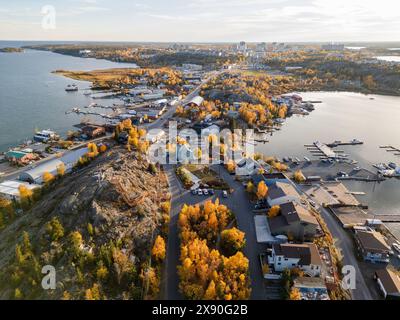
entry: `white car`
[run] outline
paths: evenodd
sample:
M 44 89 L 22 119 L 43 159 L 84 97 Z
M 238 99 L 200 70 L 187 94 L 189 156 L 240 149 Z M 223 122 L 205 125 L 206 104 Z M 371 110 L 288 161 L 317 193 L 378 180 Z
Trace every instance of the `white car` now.
M 203 195 L 203 192 L 200 188 L 197 193 L 200 197 L 201 196 Z
M 228 195 L 227 191 L 224 190 L 222 195 L 223 195 L 224 198 L 227 198 L 228 196 Z
M 209 193 L 207 189 L 203 189 L 203 193 L 206 197 Z

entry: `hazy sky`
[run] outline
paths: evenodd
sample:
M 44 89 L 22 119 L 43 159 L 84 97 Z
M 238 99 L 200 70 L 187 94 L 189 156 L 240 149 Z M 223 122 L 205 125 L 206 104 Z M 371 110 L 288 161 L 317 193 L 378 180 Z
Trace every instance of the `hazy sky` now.
M 321 41 L 400 41 L 400 0 L 163 0 L 21 0 L 13 1 L 0 0 L 0 40 L 65 40 L 126 41 L 236 41 Z M 55 9 L 55 29 L 43 28 L 44 15 L 42 11 L 44 6 L 51 6 Z M 51 8 L 44 24 L 54 21 Z

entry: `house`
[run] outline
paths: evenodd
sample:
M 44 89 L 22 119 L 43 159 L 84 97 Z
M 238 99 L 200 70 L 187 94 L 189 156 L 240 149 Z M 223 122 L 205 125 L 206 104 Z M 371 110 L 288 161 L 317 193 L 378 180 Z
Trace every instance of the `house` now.
M 382 234 L 378 232 L 374 231 L 356 231 L 355 237 L 358 248 L 364 260 L 374 263 L 377 262 L 388 263 L 389 261 L 390 246 L 386 242 Z
M 104 127 L 100 126 L 86 125 L 88 126 L 85 126 L 81 129 L 83 133 L 84 134 L 91 139 L 96 138 L 102 136 L 106 134 L 106 131 Z
M 10 181 L 5 181 L 0 183 L 0 197 L 3 197 L 7 199 L 12 200 L 18 201 L 20 198 L 20 194 L 19 190 L 20 186 L 25 186 L 27 189 L 32 190 L 37 189 L 35 188 L 40 188 L 40 186 L 36 184 L 30 184 L 25 182 L 14 180 L 8 180 Z
M 377 282 L 380 289 L 385 299 L 400 299 L 400 279 L 398 275 L 394 272 L 393 271 L 386 268 L 385 269 L 377 270 L 375 273 L 374 277 Z
M 27 165 L 28 164 L 32 161 L 38 160 L 38 156 L 31 152 L 34 150 L 23 150 L 21 151 L 13 150 L 6 153 L 5 152 L 5 157 L 9 162 L 16 163 L 23 165 Z
M 240 159 L 236 164 L 236 175 L 241 176 L 246 176 L 253 175 L 257 173 L 264 168 L 255 160 L 252 158 L 243 158 L 245 159 Z
M 281 272 L 287 269 L 291 270 L 297 268 L 302 270 L 307 275 L 312 277 L 316 277 L 320 276 L 322 267 L 322 261 L 320 256 L 318 250 L 317 246 L 313 243 L 295 244 L 286 243 L 284 244 L 272 244 L 272 252 L 268 259 L 269 264 L 273 265 L 275 272 Z
M 196 96 L 193 98 L 183 106 L 186 107 L 194 105 L 198 107 L 200 107 L 204 100 L 201 96 Z
M 314 216 L 305 208 L 297 203 L 294 202 L 284 203 L 285 204 L 280 205 L 280 215 L 272 218 L 268 218 L 268 221 L 272 235 L 285 235 L 289 237 L 287 238 L 292 238 L 303 241 L 303 239 L 312 239 L 315 235 L 319 226 L 318 222 Z
M 294 281 L 293 288 L 299 289 L 301 300 L 330 300 L 327 289 L 327 287 L 323 279 L 318 277 L 297 277 Z
M 291 183 L 287 182 L 276 182 L 275 185 L 274 185 L 270 187 L 268 192 L 267 201 L 269 206 L 272 207 L 276 205 L 281 205 L 285 203 L 292 202 L 299 202 L 300 196 L 299 194 Z

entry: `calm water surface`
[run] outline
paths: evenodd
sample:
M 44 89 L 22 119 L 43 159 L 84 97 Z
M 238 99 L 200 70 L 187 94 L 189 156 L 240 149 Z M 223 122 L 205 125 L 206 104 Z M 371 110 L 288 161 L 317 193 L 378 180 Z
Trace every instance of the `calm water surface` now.
M 301 94 L 305 100 L 313 100 L 324 101 L 320 104 L 315 104 L 316 109 L 308 116 L 293 116 L 286 121 L 281 130 L 276 132 L 269 138 L 270 142 L 264 145 L 260 144 L 257 148 L 268 155 L 275 155 L 281 158 L 285 156 L 312 157 L 304 146 L 318 140 L 327 143 L 337 140 L 348 141 L 355 138 L 364 141 L 364 145 L 341 147 L 351 158 L 358 161 L 362 167 L 376 171 L 371 164 L 382 162 L 395 162 L 400 165 L 400 157 L 379 148 L 382 145 L 392 145 L 400 148 L 400 97 L 372 95 L 364 95 L 355 93 L 337 92 L 310 92 Z M 350 189 L 354 191 L 364 191 L 369 193 L 365 196 L 359 197 L 360 201 L 369 205 L 371 210 L 376 213 L 394 214 L 400 214 L 400 179 L 391 179 L 381 183 L 354 182 L 348 183 Z
M 63 134 L 72 129 L 72 125 L 80 122 L 80 118 L 76 115 L 65 115 L 65 111 L 69 110 L 73 107 L 82 107 L 93 102 L 91 98 L 83 95 L 83 91 L 68 93 L 64 90 L 68 84 L 75 83 L 82 89 L 88 88 L 90 84 L 86 82 L 75 81 L 61 76 L 50 73 L 56 69 L 75 70 L 89 70 L 122 67 L 135 67 L 135 65 L 116 63 L 103 60 L 77 58 L 43 51 L 28 50 L 23 53 L 0 53 L 0 151 L 5 151 L 9 147 L 30 138 L 36 129 L 44 129 L 51 128 Z M 102 104 L 112 104 L 111 100 L 95 100 Z M 8 45 L 0 42 L 0 47 Z

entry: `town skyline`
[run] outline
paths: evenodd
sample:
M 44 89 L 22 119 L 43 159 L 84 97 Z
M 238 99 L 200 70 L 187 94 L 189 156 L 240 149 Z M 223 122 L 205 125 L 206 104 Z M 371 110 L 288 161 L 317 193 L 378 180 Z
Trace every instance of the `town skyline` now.
M 399 4 L 392 0 L 383 0 L 378 7 L 374 1 L 346 1 L 342 0 L 333 2 L 325 0 L 275 0 L 221 1 L 217 3 L 207 0 L 195 0 L 187 1 L 175 0 L 166 4 L 158 0 L 132 2 L 123 0 L 116 3 L 106 0 L 72 0 L 64 1 L 56 0 L 49 3 L 24 0 L 17 3 L 3 3 L 0 9 L 0 39 L 6 40 L 51 41 L 107 41 L 128 42 L 132 41 L 143 42 L 237 42 L 243 40 L 249 42 L 260 42 L 268 40 L 279 42 L 352 42 L 400 40 L 396 32 L 400 27 L 396 12 Z M 50 20 L 54 25 L 43 27 L 43 20 Z

